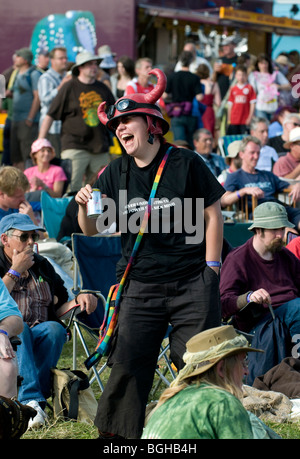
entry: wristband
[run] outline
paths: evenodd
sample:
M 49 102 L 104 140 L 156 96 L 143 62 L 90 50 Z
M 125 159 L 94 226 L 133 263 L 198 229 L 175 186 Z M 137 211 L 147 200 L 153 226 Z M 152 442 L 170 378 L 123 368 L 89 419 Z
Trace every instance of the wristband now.
M 250 296 L 252 295 L 253 291 L 250 291 L 247 295 L 246 300 L 248 304 L 250 301 Z
M 5 334 L 7 336 L 8 336 L 8 332 L 4 331 L 6 330 L 0 329 L 0 333 Z
M 208 261 L 206 262 L 207 266 L 214 267 L 220 267 L 221 265 L 222 264 L 218 261 Z
M 19 278 L 21 277 L 21 274 L 18 272 L 12 269 L 9 269 L 8 272 L 9 273 Z
M 9 272 L 7 272 L 6 275 L 12 279 L 12 281 L 13 279 L 15 283 L 16 282 L 20 279 L 18 277 L 14 275 Z
M 33 122 L 33 119 L 31 118 L 27 118 L 28 121 Z
M 238 199 L 241 199 L 241 195 L 240 195 L 239 191 L 236 191 L 236 192 Z

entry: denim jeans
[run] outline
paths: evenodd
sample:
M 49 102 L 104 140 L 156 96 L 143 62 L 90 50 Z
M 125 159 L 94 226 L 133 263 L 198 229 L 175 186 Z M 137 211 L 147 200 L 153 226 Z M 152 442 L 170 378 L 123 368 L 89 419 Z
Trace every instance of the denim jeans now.
M 56 366 L 67 336 L 65 328 L 60 323 L 52 321 L 47 321 L 30 328 L 25 322 L 23 331 L 19 336 L 22 342 L 18 347 L 17 352 L 17 356 L 20 375 L 23 379 L 18 395 L 18 399 L 22 404 L 26 404 L 31 400 L 35 400 L 43 403 L 51 394 L 51 376 L 50 369 Z
M 256 377 L 262 376 L 272 368 L 280 363 L 284 357 L 288 357 L 295 352 L 297 353 L 299 346 L 297 343 L 300 335 L 300 298 L 296 298 L 281 305 L 281 306 L 274 308 L 275 319 L 273 321 L 270 313 L 260 321 L 249 333 L 254 335 L 252 342 L 252 347 L 265 350 L 263 354 L 248 353 L 248 369 L 249 373 L 245 384 L 252 385 Z M 294 343 L 294 349 L 291 349 Z
M 186 140 L 192 149 L 193 147 L 193 135 L 197 128 L 197 118 L 193 116 L 183 115 L 182 116 L 176 117 L 171 118 L 171 128 L 174 136 L 174 140 Z

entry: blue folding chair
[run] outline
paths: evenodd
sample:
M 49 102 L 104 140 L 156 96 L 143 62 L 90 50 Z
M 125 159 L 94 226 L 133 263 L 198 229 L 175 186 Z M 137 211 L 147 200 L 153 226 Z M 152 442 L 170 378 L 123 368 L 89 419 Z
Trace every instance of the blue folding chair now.
M 103 321 L 106 299 L 110 286 L 117 283 L 116 274 L 116 265 L 121 256 L 121 239 L 119 235 L 99 235 L 90 237 L 83 234 L 73 233 L 71 237 L 74 260 L 74 264 L 73 293 L 75 294 L 82 290 L 89 290 L 97 293 L 99 299 L 96 311 L 89 316 L 85 312 L 77 314 L 73 319 L 73 368 L 76 369 L 77 361 L 77 338 L 78 336 L 87 357 L 89 357 L 94 350 L 90 350 L 83 333 L 84 330 L 92 339 L 96 346 L 98 340 L 100 327 Z M 98 370 L 96 365 L 92 366 L 91 370 L 94 374 L 90 381 L 91 385 L 96 380 L 102 392 L 105 387 L 100 377 L 107 366 L 106 363 Z
M 41 210 L 42 222 L 48 234 L 49 238 L 52 238 L 56 239 L 60 229 L 60 225 L 62 220 L 64 216 L 68 205 L 73 196 L 68 196 L 61 198 L 54 198 L 50 196 L 46 191 L 42 191 L 41 196 Z

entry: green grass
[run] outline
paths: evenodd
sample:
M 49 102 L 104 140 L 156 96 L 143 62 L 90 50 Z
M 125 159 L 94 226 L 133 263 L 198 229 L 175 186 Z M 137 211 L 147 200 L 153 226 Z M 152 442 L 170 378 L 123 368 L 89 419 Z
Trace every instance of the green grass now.
M 46 407 L 46 411 L 49 417 L 49 423 L 44 427 L 37 430 L 31 430 L 26 432 L 21 439 L 96 439 L 98 436 L 97 428 L 91 424 L 73 421 L 66 421 L 54 419 L 51 409 Z M 300 421 L 297 422 L 288 422 L 278 424 L 267 422 L 268 426 L 284 439 L 300 439 Z M 72 369 L 72 342 L 68 342 L 65 346 L 57 366 L 59 368 L 68 368 Z M 77 369 L 87 372 L 84 363 L 84 352 L 80 344 L 78 344 L 78 364 Z M 97 383 L 93 383 L 92 387 L 97 401 L 102 394 Z M 106 369 L 101 377 L 104 385 L 108 378 L 110 369 Z M 164 389 L 165 385 L 161 384 L 154 397 L 155 401 L 159 398 L 160 394 Z M 89 337 L 84 335 L 92 350 L 95 344 Z M 150 393 L 149 399 L 149 403 L 154 399 Z M 154 385 L 158 382 L 155 376 Z M 48 402 L 51 403 L 51 398 Z

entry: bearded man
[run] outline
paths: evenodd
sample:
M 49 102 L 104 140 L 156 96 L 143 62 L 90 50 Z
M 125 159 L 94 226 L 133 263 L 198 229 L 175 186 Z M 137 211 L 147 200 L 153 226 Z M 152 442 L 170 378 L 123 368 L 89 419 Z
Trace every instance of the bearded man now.
M 248 228 L 255 233 L 248 241 L 228 254 L 221 269 L 220 290 L 221 295 L 222 315 L 225 320 L 231 318 L 238 329 L 249 333 L 254 336 L 252 345 L 264 342 L 269 324 L 276 339 L 274 341 L 268 336 L 267 342 L 272 344 L 271 352 L 276 354 L 275 362 L 279 363 L 279 357 L 278 350 L 282 343 L 278 338 L 278 323 L 280 328 L 279 332 L 284 334 L 284 357 L 289 355 L 298 356 L 297 348 L 291 343 L 296 343 L 300 333 L 300 260 L 291 253 L 284 246 L 284 237 L 286 229 L 294 227 L 288 220 L 285 207 L 278 203 L 272 202 L 265 202 L 255 208 L 253 224 Z M 268 354 L 268 350 L 263 346 L 265 353 L 264 360 L 269 367 L 275 361 Z M 262 369 L 253 371 L 252 378 L 264 373 L 255 374 Z

